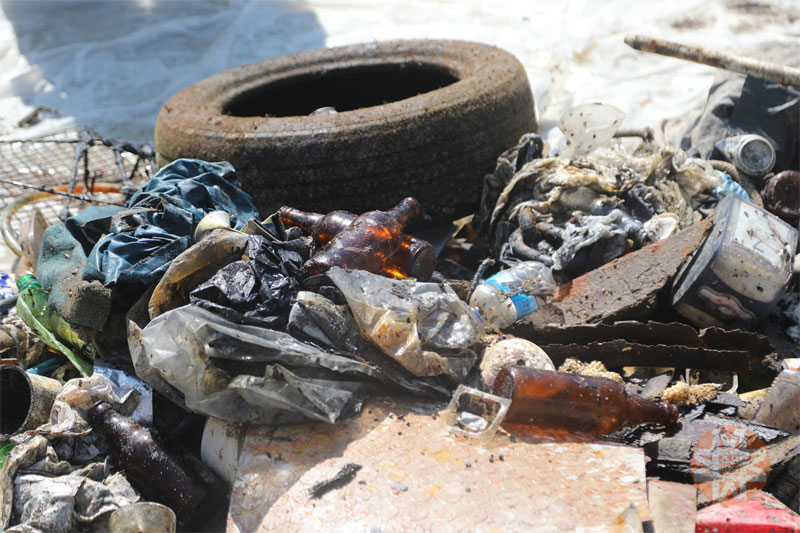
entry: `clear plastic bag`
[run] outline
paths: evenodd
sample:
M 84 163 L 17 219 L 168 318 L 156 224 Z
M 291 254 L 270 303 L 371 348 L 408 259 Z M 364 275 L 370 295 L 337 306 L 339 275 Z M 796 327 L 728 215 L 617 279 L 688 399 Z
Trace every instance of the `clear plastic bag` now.
M 158 390 L 167 385 L 183 396 L 186 407 L 192 411 L 232 421 L 272 424 L 305 422 L 311 420 L 334 422 L 340 417 L 357 412 L 363 402 L 359 393 L 379 390 L 381 370 L 367 363 L 344 355 L 323 350 L 283 332 L 257 326 L 236 324 L 198 306 L 188 305 L 161 314 L 141 330 L 140 336 L 129 336 L 137 374 Z
M 363 334 L 384 352 L 416 376 L 444 375 L 456 382 L 463 382 L 477 360 L 477 354 L 472 348 L 481 330 L 480 319 L 455 293 L 450 287 L 431 283 L 422 283 L 411 280 L 392 280 L 360 270 L 348 271 L 334 266 L 327 275 L 343 293 Z

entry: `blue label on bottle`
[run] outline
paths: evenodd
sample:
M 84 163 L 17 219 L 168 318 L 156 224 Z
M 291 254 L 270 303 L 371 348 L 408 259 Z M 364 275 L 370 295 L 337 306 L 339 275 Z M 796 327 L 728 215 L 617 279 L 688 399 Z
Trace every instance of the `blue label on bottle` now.
M 0 299 L 4 299 L 12 297 L 16 294 L 15 288 L 15 284 L 9 275 L 4 273 L 0 273 Z
M 503 272 L 499 272 L 485 281 L 485 282 L 498 288 L 502 291 L 510 296 L 511 300 L 515 307 L 518 320 L 532 313 L 538 309 L 538 303 L 535 296 L 526 294 L 521 292 L 514 294 L 514 292 L 506 283 L 515 281 L 513 277 Z
M 531 296 L 524 294 L 518 294 L 511 297 L 512 301 L 517 311 L 517 319 L 520 319 L 532 313 L 538 309 L 538 303 L 535 296 Z

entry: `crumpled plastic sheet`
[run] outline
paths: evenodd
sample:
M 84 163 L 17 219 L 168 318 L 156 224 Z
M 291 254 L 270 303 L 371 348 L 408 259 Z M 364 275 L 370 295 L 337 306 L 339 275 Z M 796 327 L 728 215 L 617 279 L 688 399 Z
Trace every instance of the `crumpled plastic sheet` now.
M 258 235 L 253 235 L 248 238 L 246 253 L 248 260 L 236 261 L 224 266 L 206 282 L 192 291 L 190 297 L 191 303 L 206 308 L 233 322 L 283 329 L 288 319 L 290 302 L 300 289 L 301 270 L 303 263 L 311 257 L 311 247 L 305 239 L 300 238 L 289 241 L 270 240 Z
M 297 294 L 289 316 L 287 331 L 298 338 L 308 340 L 325 348 L 345 353 L 363 360 L 383 370 L 379 378 L 385 385 L 400 388 L 403 392 L 421 396 L 437 395 L 446 397 L 450 394 L 448 389 L 432 380 L 415 376 L 393 359 L 387 356 L 363 335 L 348 306 L 335 304 L 323 295 L 308 291 L 302 291 Z
M 607 215 L 603 216 L 591 216 L 578 215 L 566 224 L 563 233 L 563 243 L 553 254 L 554 262 L 553 268 L 572 277 L 578 276 L 602 265 L 622 255 L 626 249 L 626 241 L 630 236 L 641 245 L 642 239 L 633 237 L 637 230 L 642 231 L 642 224 L 626 224 L 634 221 L 617 208 Z
M 518 171 L 526 164 L 531 161 L 542 157 L 544 146 L 544 140 L 537 134 L 530 133 L 522 136 L 516 146 L 508 149 L 498 157 L 494 173 L 485 175 L 484 179 L 479 211 L 476 215 L 478 227 L 484 232 L 490 222 L 489 217 L 493 215 L 495 207 L 499 205 L 500 196 Z
M 216 210 L 223 210 L 230 214 L 233 227 L 239 230 L 249 218 L 258 218 L 258 214 L 248 194 L 240 188 L 233 167 L 227 162 L 214 163 L 190 159 L 179 159 L 160 169 L 152 179 L 129 200 L 127 211 L 117 214 L 110 233 L 101 238 L 90 252 L 83 275 L 84 279 L 97 279 L 106 284 L 125 282 L 145 286 L 159 279 L 169 266 L 169 262 L 190 245 L 193 229 L 207 213 Z
M 580 155 L 585 155 L 597 148 L 607 145 L 621 125 L 626 116 L 624 112 L 613 105 L 601 103 L 589 103 L 575 106 L 569 109 L 559 121 L 559 128 L 563 133 L 566 140 L 566 145 L 560 156 L 570 158 Z
M 111 384 L 113 392 L 120 398 L 123 398 L 122 403 L 125 403 L 126 395 L 134 391 L 136 399 L 135 405 L 135 409 L 126 415 L 147 426 L 153 426 L 153 407 L 152 388 L 134 375 L 131 375 L 124 371 L 105 366 L 95 360 L 94 369 L 94 373 L 101 375 L 107 378 Z
M 579 207 L 586 209 L 601 195 L 615 195 L 619 187 L 616 169 L 584 160 L 573 162 L 567 159 L 553 158 L 535 159 L 524 166 L 504 188 L 492 213 L 491 222 L 495 223 L 506 208 L 510 209 L 509 217 L 513 218 L 522 206 L 530 205 L 540 212 L 569 211 Z
M 190 304 L 167 312 L 153 319 L 139 334 L 128 337 L 138 376 L 150 383 L 154 375 L 181 393 L 187 408 L 198 413 L 231 421 L 271 424 L 306 422 L 312 420 L 334 423 L 338 418 L 358 412 L 362 403 L 362 393 L 386 390 L 378 384 L 385 379 L 382 371 L 368 363 L 344 354 L 333 353 L 299 340 L 286 332 L 250 325 L 235 324 L 201 307 Z
M 6 530 L 10 532 L 38 530 L 44 532 L 65 533 L 77 530 L 75 522 L 90 523 L 102 519 L 108 520 L 110 513 L 118 509 L 139 501 L 140 497 L 122 474 L 117 473 L 104 480 L 92 480 L 79 471 L 68 475 L 53 478 L 36 474 L 21 474 L 16 478 L 14 490 L 15 514 L 21 517 L 20 524 Z M 95 525 L 94 530 L 101 530 L 108 527 L 107 522 L 103 521 Z M 86 468 L 99 467 L 100 473 L 104 471 L 102 463 L 96 463 Z
M 76 214 L 66 219 L 63 224 L 65 228 L 82 247 L 87 256 L 99 240 L 110 231 L 113 216 L 126 208 L 118 206 L 105 205 L 101 206 L 90 206 L 80 211 Z
M 0 529 L 11 532 L 68 532 L 81 529 L 80 522 L 96 530 L 107 529 L 107 519 L 110 513 L 120 507 L 126 506 L 139 500 L 139 496 L 121 473 L 110 475 L 104 463 L 94 462 L 82 467 L 77 467 L 59 459 L 54 449 L 44 437 L 38 435 L 13 448 L 0 474 Z M 8 527 L 12 520 L 20 522 L 12 527 Z M 87 525 L 100 519 L 95 525 Z
M 588 268 L 565 268 L 576 255 L 572 249 L 590 250 L 594 246 L 613 245 L 596 253 L 610 260 L 629 250 L 620 245 L 623 230 L 637 248 L 656 237 L 666 237 L 675 229 L 684 228 L 700 220 L 703 216 L 699 210 L 707 198 L 701 191 L 711 191 L 722 182 L 720 175 L 704 161 L 690 158 L 681 149 L 666 145 L 642 144 L 630 154 L 621 144 L 594 148 L 590 153 L 569 159 L 561 157 L 542 158 L 534 136 L 524 136 L 516 147 L 499 156 L 495 173 L 486 177 L 480 211 L 477 216 L 478 231 L 487 236 L 493 255 L 506 265 L 522 260 L 538 261 L 573 276 L 585 272 Z M 621 211 L 625 218 L 606 225 L 618 228 L 594 231 L 582 221 L 610 215 L 615 210 Z M 640 226 L 667 213 L 674 214 L 678 222 L 678 228 L 665 227 L 664 220 L 657 220 L 645 230 Z M 543 222 L 554 239 L 542 239 L 534 228 Z M 564 241 L 575 242 L 562 250 Z M 578 243 L 581 237 L 587 242 Z
M 682 151 L 676 151 L 672 159 L 672 165 L 675 172 L 675 179 L 690 199 L 703 191 L 717 187 L 723 183 L 723 179 L 713 168 L 709 162 L 698 158 L 692 158 Z
M 416 376 L 444 376 L 457 383 L 463 382 L 477 361 L 477 355 L 473 348 L 482 333 L 480 319 L 455 293 L 449 286 L 432 283 L 422 283 L 411 280 L 395 280 L 358 270 L 348 271 L 334 266 L 327 274 L 344 296 L 363 334 L 385 353 Z
M 36 436 L 43 436 L 55 443 L 55 448 L 62 459 L 78 462 L 85 462 L 106 451 L 107 447 L 103 437 L 92 431 L 87 415 L 88 409 L 98 401 L 107 401 L 127 416 L 134 416 L 143 423 L 152 422 L 152 410 L 137 410 L 139 403 L 140 393 L 135 390 L 130 390 L 121 398 L 115 392 L 115 385 L 106 376 L 96 373 L 89 377 L 73 379 L 67 382 L 56 397 L 51 412 L 49 422 L 33 430 L 12 437 L 11 441 L 21 444 Z

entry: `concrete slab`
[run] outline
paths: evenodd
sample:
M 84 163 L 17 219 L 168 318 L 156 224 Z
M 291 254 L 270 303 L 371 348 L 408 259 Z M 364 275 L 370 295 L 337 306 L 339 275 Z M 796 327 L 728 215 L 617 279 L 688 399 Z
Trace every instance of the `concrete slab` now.
M 653 523 L 654 533 L 691 533 L 695 531 L 697 490 L 693 484 L 685 484 L 665 481 L 653 478 L 648 478 L 647 483 L 648 500 Z
M 643 518 L 649 518 L 646 494 L 644 459 L 642 449 L 602 442 L 589 437 L 511 429 L 516 434 L 499 433 L 485 445 L 471 439 L 451 436 L 439 417 L 445 406 L 380 400 L 369 404 L 360 415 L 335 425 L 313 424 L 275 427 L 252 426 L 244 439 L 228 522 L 228 532 L 285 530 L 298 531 L 377 530 L 381 531 L 446 529 L 451 530 L 573 530 L 577 528 L 619 528 L 625 511 L 632 503 Z M 333 477 L 351 462 L 362 467 L 346 483 L 314 500 L 308 493 L 311 486 Z

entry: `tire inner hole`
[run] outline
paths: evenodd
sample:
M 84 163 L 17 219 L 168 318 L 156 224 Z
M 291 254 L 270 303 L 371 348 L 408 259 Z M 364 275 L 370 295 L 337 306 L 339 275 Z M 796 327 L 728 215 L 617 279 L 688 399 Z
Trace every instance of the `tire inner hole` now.
M 267 116 L 276 117 L 305 116 L 322 107 L 334 107 L 338 112 L 349 111 L 398 101 L 445 87 L 459 81 L 455 75 L 441 66 L 416 62 L 356 66 L 334 69 L 324 69 L 278 80 L 252 89 L 236 96 L 223 107 L 222 113 L 232 116 L 247 117 Z

